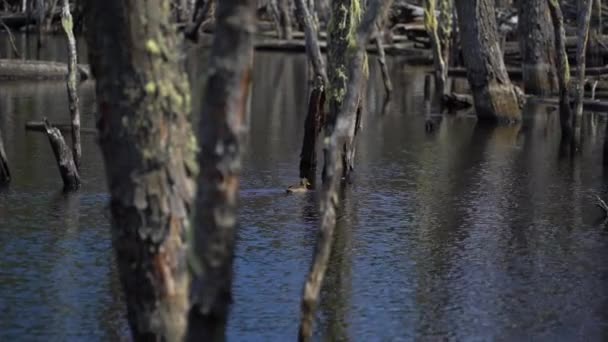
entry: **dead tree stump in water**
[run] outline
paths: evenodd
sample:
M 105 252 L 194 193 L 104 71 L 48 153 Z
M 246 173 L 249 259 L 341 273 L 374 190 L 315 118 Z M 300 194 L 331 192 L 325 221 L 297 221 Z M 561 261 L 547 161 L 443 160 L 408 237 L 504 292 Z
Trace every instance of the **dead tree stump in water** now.
M 308 112 L 305 122 L 305 130 L 300 158 L 300 179 L 307 179 L 311 187 L 315 186 L 317 160 L 316 153 L 316 143 L 317 137 L 321 130 L 325 117 L 324 109 L 325 99 L 324 81 L 318 76 L 315 80 L 315 85 L 310 96 Z
M 50 125 L 47 119 L 44 119 L 46 131 L 46 133 L 52 149 L 64 184 L 64 191 L 73 191 L 79 189 L 81 184 L 80 177 L 71 152 L 66 143 L 59 129 L 56 128 Z
M 11 178 L 10 171 L 8 166 L 8 162 L 4 148 L 3 143 L 1 132 L 0 133 L 0 186 L 4 186 L 6 185 L 10 182 Z
M 77 169 L 80 169 L 81 151 L 80 121 L 79 100 L 77 89 L 78 78 L 77 73 L 77 56 L 76 43 L 73 31 L 73 21 L 68 0 L 63 0 L 63 6 L 61 18 L 62 25 L 66 34 L 68 43 L 68 51 L 69 59 L 68 66 L 67 87 L 72 130 L 71 129 L 72 143 L 73 159 Z

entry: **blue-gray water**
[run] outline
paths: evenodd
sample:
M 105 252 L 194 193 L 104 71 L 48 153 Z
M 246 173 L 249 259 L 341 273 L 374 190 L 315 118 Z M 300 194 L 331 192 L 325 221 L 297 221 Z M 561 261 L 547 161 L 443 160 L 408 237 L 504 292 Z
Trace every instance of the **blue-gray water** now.
M 363 130 L 358 143 L 357 167 L 354 182 L 347 190 L 336 233 L 335 248 L 323 289 L 316 329 L 317 340 L 471 340 L 600 341 L 608 339 L 608 230 L 601 221 L 601 212 L 594 205 L 594 194 L 608 198 L 602 170 L 601 155 L 606 120 L 599 116 L 587 115 L 583 152 L 574 159 L 560 156 L 558 115 L 541 107 L 527 106 L 523 125 L 493 129 L 477 126 L 474 119 L 464 116 L 445 116 L 434 133 L 425 133 L 422 94 L 424 70 L 404 66 L 392 59 L 391 72 L 396 88 L 395 100 L 386 116 L 380 116 L 382 90 L 374 66 Z M 47 139 L 39 133 L 25 133 L 24 122 L 48 116 L 52 121 L 65 122 L 68 116 L 65 86 L 62 82 L 4 82 L 0 84 L 0 125 L 14 178 L 11 188 L 0 193 L 0 341 L 27 340 L 129 340 L 124 307 L 111 249 L 103 164 L 93 136 L 83 135 L 83 190 L 68 196 L 61 194 L 61 182 Z M 310 263 L 318 222 L 316 195 L 286 196 L 283 190 L 298 179 L 297 165 L 306 107 L 306 68 L 304 56 L 260 53 L 256 56 L 250 131 L 241 192 L 240 224 L 235 267 L 234 304 L 228 331 L 229 341 L 280 341 L 296 339 L 302 284 Z M 93 86 L 87 82 L 80 87 L 84 127 L 93 127 Z M 62 48 L 55 48 L 42 57 L 63 60 Z

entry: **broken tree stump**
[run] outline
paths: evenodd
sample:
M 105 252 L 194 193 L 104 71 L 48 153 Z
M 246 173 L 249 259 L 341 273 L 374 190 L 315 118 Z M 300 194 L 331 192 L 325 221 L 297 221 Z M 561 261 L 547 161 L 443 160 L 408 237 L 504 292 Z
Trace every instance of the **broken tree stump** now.
M 46 132 L 48 138 L 56 160 L 64 185 L 64 191 L 73 191 L 79 189 L 81 184 L 80 177 L 73 158 L 71 150 L 68 147 L 59 129 L 52 127 L 46 118 L 44 120 Z
M 324 82 L 319 75 L 315 80 L 315 85 L 310 96 L 308 112 L 305 122 L 305 130 L 300 158 L 300 179 L 307 179 L 310 187 L 314 187 L 316 176 L 317 157 L 316 156 L 316 145 L 317 137 L 320 132 L 325 120 L 324 115 L 325 93 L 324 86 Z

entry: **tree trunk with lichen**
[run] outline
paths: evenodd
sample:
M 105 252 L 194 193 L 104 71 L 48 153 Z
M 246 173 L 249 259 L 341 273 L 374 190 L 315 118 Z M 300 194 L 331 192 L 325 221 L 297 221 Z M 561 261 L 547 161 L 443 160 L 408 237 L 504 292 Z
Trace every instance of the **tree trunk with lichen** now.
M 462 50 L 467 71 L 467 75 L 474 99 L 477 116 L 481 120 L 507 122 L 521 121 L 521 110 L 515 89 L 507 73 L 502 54 L 498 37 L 493 0 L 456 0 Z
M 446 83 L 447 81 L 447 74 L 450 63 L 453 23 L 453 14 L 454 10 L 453 5 L 453 0 L 439 0 L 438 7 L 438 36 L 440 44 L 440 49 L 443 62 L 445 67 L 444 72 L 444 77 Z M 447 94 L 448 90 L 447 83 L 444 84 L 443 92 Z
M 570 103 L 569 89 L 570 79 L 570 70 L 566 46 L 566 37 L 564 24 L 564 20 L 560 4 L 558 0 L 547 0 L 551 16 L 553 26 L 555 41 L 555 49 L 557 52 L 557 71 L 559 90 L 559 106 L 561 131 L 563 140 L 571 140 L 572 132 L 573 127 L 572 122 L 572 109 Z
M 190 87 L 180 59 L 179 39 L 175 27 L 170 21 L 170 0 L 89 0 L 86 7 L 87 35 L 89 58 L 96 83 L 98 137 L 104 159 L 109 192 L 113 241 L 120 278 L 124 288 L 129 322 L 134 341 L 178 341 L 184 338 L 189 304 L 189 283 L 185 238 L 189 229 L 192 200 L 195 193 L 194 177 L 197 171 L 195 160 L 196 142 L 189 122 L 190 104 Z
M 255 31 L 255 0 L 223 0 L 218 2 L 217 13 L 217 24 L 208 67 L 209 72 L 204 94 L 199 127 L 199 137 L 200 141 L 198 189 L 196 204 L 195 225 L 193 232 L 193 253 L 190 264 L 192 272 L 192 306 L 189 316 L 188 341 L 225 341 L 225 327 L 232 298 L 232 270 L 236 232 L 237 204 L 241 166 L 241 155 L 244 149 L 243 143 L 247 130 L 247 109 L 253 62 L 253 35 Z
M 539 95 L 550 95 L 558 92 L 558 82 L 556 70 L 556 52 L 554 42 L 554 34 L 551 24 L 551 17 L 547 0 L 531 0 L 518 2 L 519 22 L 519 42 L 522 59 L 522 67 L 524 91 L 528 94 Z
M 73 23 L 72 16 L 70 12 L 70 5 L 68 0 L 63 0 L 62 14 L 61 17 L 62 25 L 67 37 L 68 57 L 69 56 L 67 82 L 67 88 L 72 129 L 71 133 L 72 143 L 72 155 L 76 166 L 80 171 L 81 158 L 82 152 L 81 145 L 80 122 L 79 99 L 77 89 L 78 78 L 77 61 L 77 55 L 76 42 L 73 31 Z

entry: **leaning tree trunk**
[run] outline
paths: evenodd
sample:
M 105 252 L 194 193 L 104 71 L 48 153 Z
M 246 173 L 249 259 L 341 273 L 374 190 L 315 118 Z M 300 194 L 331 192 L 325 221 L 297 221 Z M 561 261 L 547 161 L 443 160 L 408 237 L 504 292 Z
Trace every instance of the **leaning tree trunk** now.
M 196 143 L 189 121 L 190 105 L 190 87 L 180 61 L 180 44 L 175 27 L 170 21 L 170 0 L 89 0 L 86 7 L 87 36 L 91 66 L 96 80 L 96 94 L 98 105 L 97 125 L 99 141 L 104 159 L 110 196 L 113 241 L 120 278 L 125 291 L 129 322 L 134 340 L 178 341 L 184 338 L 189 300 L 189 284 L 185 238 L 187 234 L 192 201 L 195 193 L 194 175 L 196 171 L 195 155 Z
M 189 316 L 188 339 L 192 341 L 217 341 L 225 339 L 224 332 L 232 296 L 232 269 L 236 231 L 237 202 L 241 167 L 241 155 L 244 148 L 243 143 L 247 129 L 246 119 L 253 60 L 253 35 L 255 31 L 255 0 L 223 0 L 218 2 L 217 15 L 217 24 L 208 68 L 209 72 L 204 94 L 199 127 L 200 148 L 199 159 L 200 172 L 198 182 L 193 248 L 194 252 L 191 264 L 193 274 L 192 291 L 193 304 Z
M 77 89 L 78 78 L 77 61 L 77 55 L 76 42 L 73 31 L 73 23 L 72 16 L 70 12 L 70 5 L 68 0 L 63 0 L 63 5 L 61 19 L 63 27 L 67 37 L 69 62 L 68 63 L 67 90 L 68 94 L 69 106 L 72 128 L 71 134 L 72 140 L 72 153 L 76 167 L 80 171 L 82 149 L 81 148 L 80 123 L 79 100 Z
M 463 54 L 469 82 L 473 95 L 478 118 L 482 120 L 512 122 L 521 120 L 521 111 L 515 89 L 510 80 L 505 67 L 498 37 L 494 11 L 493 0 L 456 0 L 456 4 Z
M 4 147 L 3 142 L 1 131 L 0 132 L 0 187 L 6 185 L 10 182 L 11 178 L 8 162 L 5 151 Z
M 351 134 L 356 128 L 356 114 L 360 96 L 361 84 L 365 77 L 364 66 L 367 61 L 365 50 L 365 46 L 374 30 L 374 26 L 379 15 L 383 15 L 392 2 L 391 0 L 372 0 L 369 4 L 369 8 L 358 30 L 352 37 L 353 46 L 348 71 L 350 76 L 343 100 L 343 104 L 337 114 L 334 129 L 330 131 L 326 130 L 324 152 L 326 156 L 326 178 L 320 196 L 321 215 L 319 231 L 311 265 L 304 287 L 301 305 L 301 315 L 298 336 L 299 341 L 310 341 L 312 337 L 315 313 L 320 291 L 331 253 L 336 220 L 336 212 L 339 202 L 337 191 L 340 182 L 342 165 L 339 161 L 340 148 L 350 139 Z
M 557 52 L 557 71 L 559 87 L 559 99 L 560 121 L 562 137 L 563 141 L 571 140 L 573 127 L 572 122 L 573 118 L 572 113 L 572 109 L 570 105 L 569 87 L 570 81 L 570 70 L 566 46 L 566 37 L 564 25 L 564 20 L 559 0 L 547 0 L 549 7 L 553 24 L 555 43 L 555 49 Z
M 554 42 L 554 34 L 552 29 L 550 11 L 546 0 L 531 0 L 529 1 L 519 1 L 518 5 L 519 17 L 519 42 L 522 59 L 522 67 L 524 91 L 529 94 L 538 95 L 550 95 L 556 93 L 558 89 L 558 81 L 556 73 L 556 52 Z

